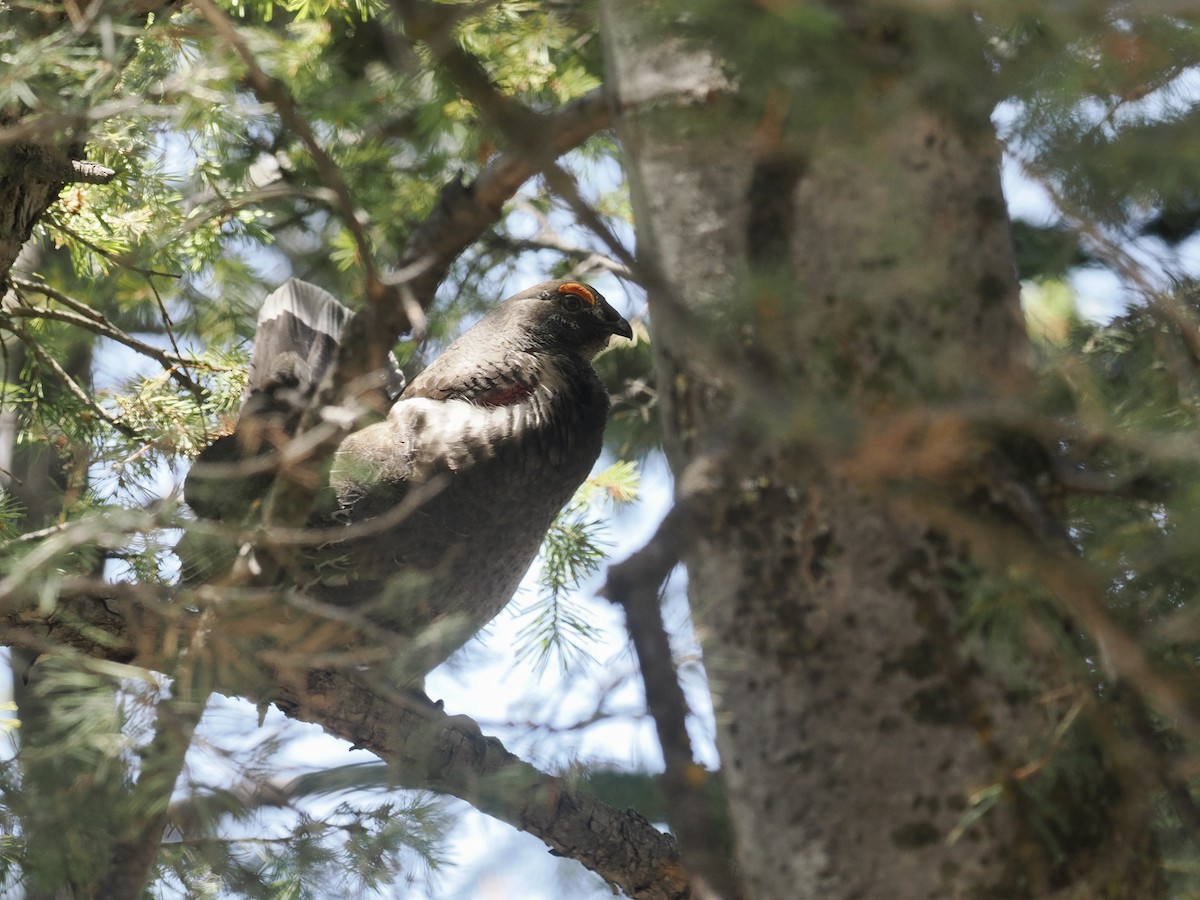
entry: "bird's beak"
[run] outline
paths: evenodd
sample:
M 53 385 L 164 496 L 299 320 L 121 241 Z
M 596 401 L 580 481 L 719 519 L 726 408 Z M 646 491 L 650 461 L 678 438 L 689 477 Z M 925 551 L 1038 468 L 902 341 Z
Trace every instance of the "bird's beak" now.
M 612 333 L 628 339 L 633 339 L 633 331 L 630 323 L 605 301 L 601 300 L 596 309 L 597 314 Z

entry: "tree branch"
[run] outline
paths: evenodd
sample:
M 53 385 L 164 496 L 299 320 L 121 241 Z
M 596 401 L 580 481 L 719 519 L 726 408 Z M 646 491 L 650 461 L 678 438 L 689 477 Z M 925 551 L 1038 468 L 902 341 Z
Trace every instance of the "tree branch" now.
M 517 252 L 551 250 L 577 261 L 572 269 L 573 276 L 582 278 L 589 273 L 597 271 L 607 271 L 623 279 L 637 280 L 634 272 L 626 265 L 604 254 L 582 245 L 574 243 L 557 233 L 544 229 L 531 238 L 517 238 L 497 234 L 489 235 L 484 241 L 490 248 L 509 250 Z
M 6 311 L 10 316 L 58 320 L 122 344 L 158 362 L 173 380 L 193 394 L 200 396 L 203 391 L 186 372 L 185 366 L 196 365 L 196 361 L 187 359 L 179 355 L 172 355 L 129 334 L 113 325 L 109 320 L 86 305 L 44 284 L 13 278 L 10 283 L 18 290 L 39 293 L 68 307 L 71 311 L 25 306 L 10 306 Z
M 36 340 L 22 327 L 11 321 L 12 310 L 5 310 L 0 317 L 0 321 L 9 320 L 6 324 L 7 330 L 23 342 L 37 359 L 39 364 L 54 375 L 71 395 L 98 418 L 126 437 L 133 439 L 142 439 L 138 431 L 99 405 L 66 371 L 62 366 L 45 352 L 40 343 Z
M 26 174 L 43 182 L 68 184 L 72 183 L 105 184 L 111 182 L 116 175 L 116 171 L 94 162 L 68 159 L 45 152 L 32 155 L 26 166 Z
M 645 688 L 647 705 L 654 720 L 665 764 L 662 786 L 671 814 L 671 822 L 680 839 L 685 862 L 696 881 L 697 892 L 702 896 L 739 897 L 739 883 L 731 867 L 732 848 L 723 844 L 722 835 L 728 833 L 713 814 L 705 787 L 710 774 L 696 762 L 686 725 L 689 708 L 679 681 L 661 611 L 659 589 L 679 560 L 689 534 L 687 509 L 679 503 L 672 508 L 652 539 L 624 562 L 610 568 L 602 594 L 625 610 L 627 627 L 637 653 Z
M 551 189 L 564 200 L 584 225 L 601 239 L 615 258 L 633 272 L 639 269 L 638 263 L 581 195 L 573 177 L 555 162 L 561 153 L 551 153 L 542 140 L 544 117 L 501 92 L 478 61 L 453 39 L 453 29 L 459 18 L 453 8 L 420 0 L 393 0 L 392 6 L 403 20 L 410 39 L 423 41 L 433 52 L 452 80 L 480 111 L 481 115 L 515 151 L 521 152 L 545 178 Z M 605 113 L 609 112 L 606 98 Z
M 520 148 L 500 154 L 487 163 L 471 183 L 451 182 L 443 188 L 438 205 L 412 233 L 392 275 L 384 278 L 385 293 L 373 298 L 374 316 L 349 323 L 344 333 L 343 348 L 362 338 L 359 333 L 378 326 L 390 344 L 409 328 L 413 310 L 425 310 L 432 302 L 435 291 L 456 258 L 501 218 L 504 206 L 527 181 L 542 170 L 542 161 Z M 557 157 L 573 149 L 610 124 L 609 101 L 601 88 L 566 103 L 553 113 L 539 118 L 537 138 L 544 154 Z M 347 355 L 339 356 L 340 384 L 345 384 L 362 374 Z
M 659 900 L 690 897 L 673 838 L 656 829 L 634 810 L 616 811 L 564 778 L 546 774 L 512 754 L 496 738 L 466 733 L 441 711 L 421 714 L 401 707 L 343 674 L 324 671 L 311 673 L 306 689 L 280 704 L 292 716 L 321 725 L 326 731 L 371 750 L 394 767 L 397 779 L 408 787 L 432 789 L 463 799 L 481 811 L 540 838 L 555 854 L 575 859 L 633 897 Z
M 674 841 L 633 811 L 616 811 L 566 779 L 544 773 L 506 750 L 498 739 L 464 732 L 461 719 L 417 703 L 401 692 L 384 689 L 340 672 L 269 668 L 262 679 L 249 676 L 244 668 L 218 666 L 216 690 L 257 702 L 276 702 L 289 716 L 321 726 L 328 733 L 368 749 L 390 765 L 402 785 L 432 789 L 466 800 L 478 809 L 544 841 L 557 854 L 575 859 L 638 900 L 682 900 L 691 896 Z M 0 643 L 42 649 L 51 646 L 160 671 L 170 671 L 178 661 L 180 646 L 197 646 L 223 636 L 218 631 L 200 640 L 201 617 L 169 602 L 168 589 L 141 585 L 104 585 L 92 579 L 67 578 L 62 584 L 58 602 L 52 613 L 10 606 L 0 618 Z M 264 634 L 278 621 L 266 604 L 256 601 Z M 245 620 L 238 619 L 238 638 L 252 644 L 255 638 L 244 630 Z M 164 630 L 163 615 L 174 615 L 170 627 Z

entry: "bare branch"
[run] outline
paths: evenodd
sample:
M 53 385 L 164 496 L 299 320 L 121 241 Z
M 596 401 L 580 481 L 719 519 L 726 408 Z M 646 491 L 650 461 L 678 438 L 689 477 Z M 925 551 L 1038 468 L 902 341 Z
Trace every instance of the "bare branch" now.
M 532 238 L 517 238 L 498 235 L 488 238 L 488 242 L 498 247 L 510 249 L 516 252 L 550 250 L 577 261 L 572 270 L 572 276 L 581 278 L 592 272 L 601 270 L 610 272 L 620 278 L 636 280 L 634 272 L 625 264 L 585 246 L 573 243 L 555 232 L 548 230 L 541 230 Z
M 0 146 L 28 145 L 52 139 L 54 135 L 86 132 L 92 123 L 125 116 L 135 112 L 142 116 L 164 119 L 172 115 L 172 110 L 153 104 L 147 105 L 145 95 L 133 95 L 99 103 L 84 110 L 68 112 L 55 111 L 25 116 L 12 123 L 0 127 Z
M 538 159 L 519 148 L 491 159 L 471 183 L 452 182 L 443 188 L 438 207 L 414 230 L 397 264 L 397 272 L 385 278 L 385 294 L 373 300 L 376 311 L 372 322 L 362 321 L 357 328 L 379 327 L 391 342 L 410 327 L 401 299 L 405 291 L 421 310 L 430 306 L 435 292 L 454 260 L 502 216 L 504 206 L 528 180 L 543 170 Z M 555 157 L 575 148 L 610 124 L 609 100 L 600 88 L 563 105 L 554 113 L 540 118 L 537 134 L 543 153 Z M 343 344 L 349 343 L 355 330 L 353 323 L 347 326 Z M 347 381 L 356 376 L 349 367 L 341 377 Z
M 602 593 L 625 610 L 627 627 L 637 653 L 645 688 L 647 705 L 653 717 L 666 765 L 661 784 L 671 812 L 671 823 L 679 836 L 686 865 L 696 879 L 698 892 L 703 896 L 738 897 L 738 881 L 730 866 L 732 848 L 722 845 L 721 836 L 725 831 L 715 820 L 704 788 L 710 774 L 696 762 L 686 725 L 688 706 L 681 687 L 661 612 L 659 589 L 679 560 L 688 535 L 686 507 L 677 504 L 669 513 L 652 540 L 624 562 L 610 568 Z
M 26 166 L 26 174 L 41 181 L 66 184 L 74 183 L 105 184 L 111 182 L 116 175 L 116 171 L 94 162 L 67 159 L 45 152 L 32 156 Z
M 338 198 L 334 191 L 324 186 L 295 184 L 279 179 L 255 188 L 236 193 L 231 196 L 218 195 L 214 192 L 189 198 L 193 204 L 187 217 L 169 237 L 167 243 L 173 242 L 214 220 L 220 220 L 245 209 L 262 207 L 279 200 L 303 200 L 318 204 L 331 211 L 338 212 Z
M 71 167 L 75 174 L 75 182 L 95 184 L 105 184 L 111 181 L 116 175 L 116 171 L 93 162 L 75 160 L 71 162 Z
M 656 900 L 691 897 L 677 859 L 676 843 L 632 810 L 618 812 L 564 779 L 544 773 L 507 751 L 497 739 L 466 733 L 441 711 L 420 716 L 397 706 L 341 673 L 314 672 L 303 692 L 296 695 L 290 713 L 371 750 L 391 765 L 399 781 L 407 786 L 430 788 L 464 799 L 480 810 L 542 839 L 555 854 L 575 859 L 633 897 Z
M 448 7 L 419 0 L 393 0 L 393 6 L 404 21 L 407 35 L 428 45 L 453 81 L 476 106 L 485 120 L 495 128 L 515 151 L 519 151 L 546 179 L 551 188 L 570 206 L 581 222 L 601 239 L 615 258 L 632 271 L 639 268 L 635 259 L 580 194 L 573 177 L 554 161 L 561 153 L 552 152 L 542 140 L 545 129 L 544 117 L 502 93 L 491 80 L 481 64 L 454 41 L 452 29 L 458 20 Z

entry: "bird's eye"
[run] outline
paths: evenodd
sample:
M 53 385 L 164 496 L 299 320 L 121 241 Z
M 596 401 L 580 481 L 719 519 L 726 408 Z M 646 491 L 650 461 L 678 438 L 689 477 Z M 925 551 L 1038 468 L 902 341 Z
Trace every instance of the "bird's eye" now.
M 581 298 L 573 294 L 562 294 L 560 300 L 560 304 L 564 310 L 571 313 L 578 312 L 581 308 L 582 302 Z

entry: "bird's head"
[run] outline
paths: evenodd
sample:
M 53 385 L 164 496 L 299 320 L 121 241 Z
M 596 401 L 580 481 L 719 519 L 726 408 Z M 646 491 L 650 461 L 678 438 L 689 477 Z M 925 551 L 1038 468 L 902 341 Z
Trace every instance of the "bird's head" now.
M 526 326 L 529 337 L 542 347 L 576 353 L 590 360 L 606 346 L 613 334 L 632 339 L 632 327 L 595 288 L 577 281 L 551 281 L 536 285 L 510 298 L 501 307 L 512 313 L 519 313 Z

